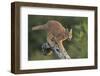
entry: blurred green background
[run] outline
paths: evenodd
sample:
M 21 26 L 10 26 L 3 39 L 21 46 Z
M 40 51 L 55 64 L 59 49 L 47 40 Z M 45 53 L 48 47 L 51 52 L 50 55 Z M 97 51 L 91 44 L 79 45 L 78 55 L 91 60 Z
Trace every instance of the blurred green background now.
M 64 42 L 64 46 L 66 50 L 72 59 L 77 58 L 87 58 L 88 56 L 88 42 L 87 44 L 88 40 L 88 18 L 86 17 L 78 17 L 62 16 L 51 16 L 35 15 L 28 15 L 28 60 L 46 60 L 59 59 L 57 58 L 56 58 L 54 54 L 47 56 L 43 55 L 42 51 L 41 50 L 41 45 L 46 42 L 46 33 L 47 35 L 46 31 L 39 31 L 41 30 L 32 31 L 32 26 L 36 26 L 42 24 L 44 24 L 48 22 L 48 20 L 56 20 L 60 22 L 65 28 L 68 27 L 66 28 L 71 29 L 72 27 L 73 31 L 72 36 L 73 36 L 71 41 L 69 41 L 65 40 Z

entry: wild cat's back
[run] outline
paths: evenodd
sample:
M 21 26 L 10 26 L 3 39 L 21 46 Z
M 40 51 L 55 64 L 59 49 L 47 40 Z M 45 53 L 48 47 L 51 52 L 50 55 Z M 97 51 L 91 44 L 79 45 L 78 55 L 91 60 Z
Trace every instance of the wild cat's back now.
M 48 32 L 56 33 L 60 33 L 65 31 L 65 29 L 61 24 L 60 22 L 53 20 L 49 21 L 48 22 Z

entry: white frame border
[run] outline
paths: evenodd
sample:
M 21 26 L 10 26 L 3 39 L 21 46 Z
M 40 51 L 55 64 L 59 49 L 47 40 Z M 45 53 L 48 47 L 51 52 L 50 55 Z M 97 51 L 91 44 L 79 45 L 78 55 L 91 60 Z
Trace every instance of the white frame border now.
M 30 69 L 36 69 L 51 68 L 69 67 L 82 66 L 87 66 L 90 65 L 88 66 L 92 65 L 90 66 L 94 65 L 94 14 L 95 12 L 91 10 L 80 10 L 76 9 L 78 10 L 74 9 L 62 9 L 58 8 L 60 9 L 54 8 L 48 8 L 42 7 L 44 8 L 38 7 L 24 7 L 24 6 L 20 8 L 20 33 L 21 31 L 20 38 L 20 45 L 21 43 L 20 48 L 20 68 L 21 70 Z M 60 60 L 45 60 L 41 61 L 43 60 L 39 61 L 28 61 L 28 19 L 27 21 L 28 17 L 28 14 L 39 15 L 50 15 L 54 16 L 52 15 L 61 16 L 75 16 L 84 17 L 88 17 L 88 58 L 86 59 L 76 59 L 64 60 L 66 59 Z M 57 64 L 58 63 L 60 64 Z

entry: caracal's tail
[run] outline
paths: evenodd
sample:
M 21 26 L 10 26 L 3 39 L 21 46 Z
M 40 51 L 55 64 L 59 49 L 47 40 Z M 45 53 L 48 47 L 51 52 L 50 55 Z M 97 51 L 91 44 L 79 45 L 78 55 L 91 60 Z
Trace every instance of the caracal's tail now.
M 32 30 L 46 30 L 48 28 L 47 24 L 43 24 L 45 25 L 40 25 L 34 26 L 33 25 Z

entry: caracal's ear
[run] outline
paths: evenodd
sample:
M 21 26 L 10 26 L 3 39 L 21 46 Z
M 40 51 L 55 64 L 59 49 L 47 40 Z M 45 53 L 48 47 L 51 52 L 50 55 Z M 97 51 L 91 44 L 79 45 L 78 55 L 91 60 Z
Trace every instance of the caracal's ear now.
M 72 30 L 71 28 L 69 33 L 72 34 Z
M 68 28 L 66 28 L 66 32 L 68 32 Z
M 65 31 L 68 32 L 68 29 L 66 24 L 65 29 Z

